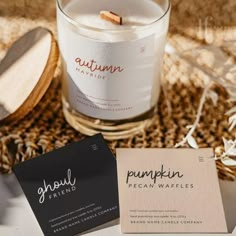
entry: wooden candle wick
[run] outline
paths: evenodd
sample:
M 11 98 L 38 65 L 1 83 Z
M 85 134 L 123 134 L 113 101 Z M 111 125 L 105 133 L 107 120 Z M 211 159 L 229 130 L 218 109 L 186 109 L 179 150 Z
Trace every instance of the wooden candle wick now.
M 111 22 L 118 25 L 122 25 L 122 17 L 115 13 L 110 11 L 101 11 L 100 13 L 100 17 L 103 19 Z

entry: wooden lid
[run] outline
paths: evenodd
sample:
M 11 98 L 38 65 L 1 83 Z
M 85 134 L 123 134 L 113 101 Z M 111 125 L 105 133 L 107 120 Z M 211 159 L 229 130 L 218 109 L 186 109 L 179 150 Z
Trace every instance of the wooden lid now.
M 0 64 L 0 122 L 3 123 L 13 122 L 22 118 L 26 115 L 36 106 L 43 96 L 51 83 L 57 64 L 59 53 L 56 42 L 51 32 L 44 28 L 39 27 L 27 33 L 15 42 L 9 50 Z

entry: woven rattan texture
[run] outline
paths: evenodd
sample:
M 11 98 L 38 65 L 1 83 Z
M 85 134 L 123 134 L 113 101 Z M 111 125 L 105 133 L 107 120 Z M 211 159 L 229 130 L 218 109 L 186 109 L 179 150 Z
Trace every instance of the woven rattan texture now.
M 199 101 L 204 85 L 200 74 L 188 68 L 187 62 L 180 59 L 176 56 L 165 55 L 163 84 L 167 92 L 162 94 L 157 105 L 158 109 L 153 125 L 134 137 L 124 140 L 108 142 L 113 150 L 117 147 L 172 147 L 183 138 L 188 131 L 186 127 L 194 122 Z M 29 115 L 22 120 L 10 125 L 0 126 L 0 170 L 4 173 L 10 173 L 13 165 L 62 146 L 68 143 L 81 139 L 85 137 L 71 128 L 66 122 L 63 116 L 61 102 L 60 75 L 61 75 L 60 66 L 58 66 L 53 83 L 40 103 Z M 176 47 L 182 50 L 201 43 L 207 43 L 220 45 L 224 39 L 231 40 L 235 35 L 236 16 L 234 12 L 236 5 L 234 0 L 227 1 L 223 0 L 196 1 L 190 0 L 176 0 L 171 2 L 173 7 L 172 13 L 169 39 Z M 55 2 L 40 0 L 21 0 L 15 1 L 1 0 L 0 5 L 0 60 L 4 56 L 13 41 L 29 30 L 37 26 L 43 26 L 49 28 L 56 34 L 55 11 Z M 215 89 L 219 95 L 219 102 L 216 108 L 210 99 L 206 101 L 200 124 L 194 135 L 200 147 L 220 147 L 222 143 L 222 137 L 228 138 L 234 138 L 235 130 L 229 134 L 227 118 L 224 114 L 232 105 L 227 102 L 227 93 L 220 87 L 216 86 Z M 226 168 L 219 162 L 217 162 L 220 177 L 234 180 L 236 176 L 236 168 Z M 211 25 L 206 27 L 205 21 L 209 21 Z M 168 105 L 173 109 L 170 114 Z

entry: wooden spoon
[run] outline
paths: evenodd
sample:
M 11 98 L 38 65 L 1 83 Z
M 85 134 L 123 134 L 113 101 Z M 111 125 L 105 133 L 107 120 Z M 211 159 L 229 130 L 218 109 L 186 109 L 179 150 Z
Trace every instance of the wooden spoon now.
M 52 80 L 58 62 L 59 52 L 56 42 L 51 32 L 44 28 L 39 27 L 25 34 L 13 44 L 0 64 L 0 123 L 3 124 L 16 121 L 22 118 L 30 112 L 39 102 L 47 90 Z

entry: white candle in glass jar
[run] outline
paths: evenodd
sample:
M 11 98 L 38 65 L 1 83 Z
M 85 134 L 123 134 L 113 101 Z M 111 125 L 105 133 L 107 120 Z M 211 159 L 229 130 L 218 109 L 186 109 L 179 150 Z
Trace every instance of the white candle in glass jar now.
M 59 43 L 62 56 L 65 68 L 65 77 L 63 80 L 63 98 L 64 102 L 69 109 L 82 114 L 91 118 L 109 121 L 113 121 L 131 119 L 139 116 L 149 111 L 156 105 L 160 91 L 160 78 L 162 61 L 169 20 L 169 1 L 163 1 L 168 3 L 165 10 L 156 1 L 148 0 L 80 0 L 62 1 L 58 0 L 58 21 Z M 117 25 L 102 19 L 99 14 L 102 10 L 111 11 L 122 17 L 123 25 Z

